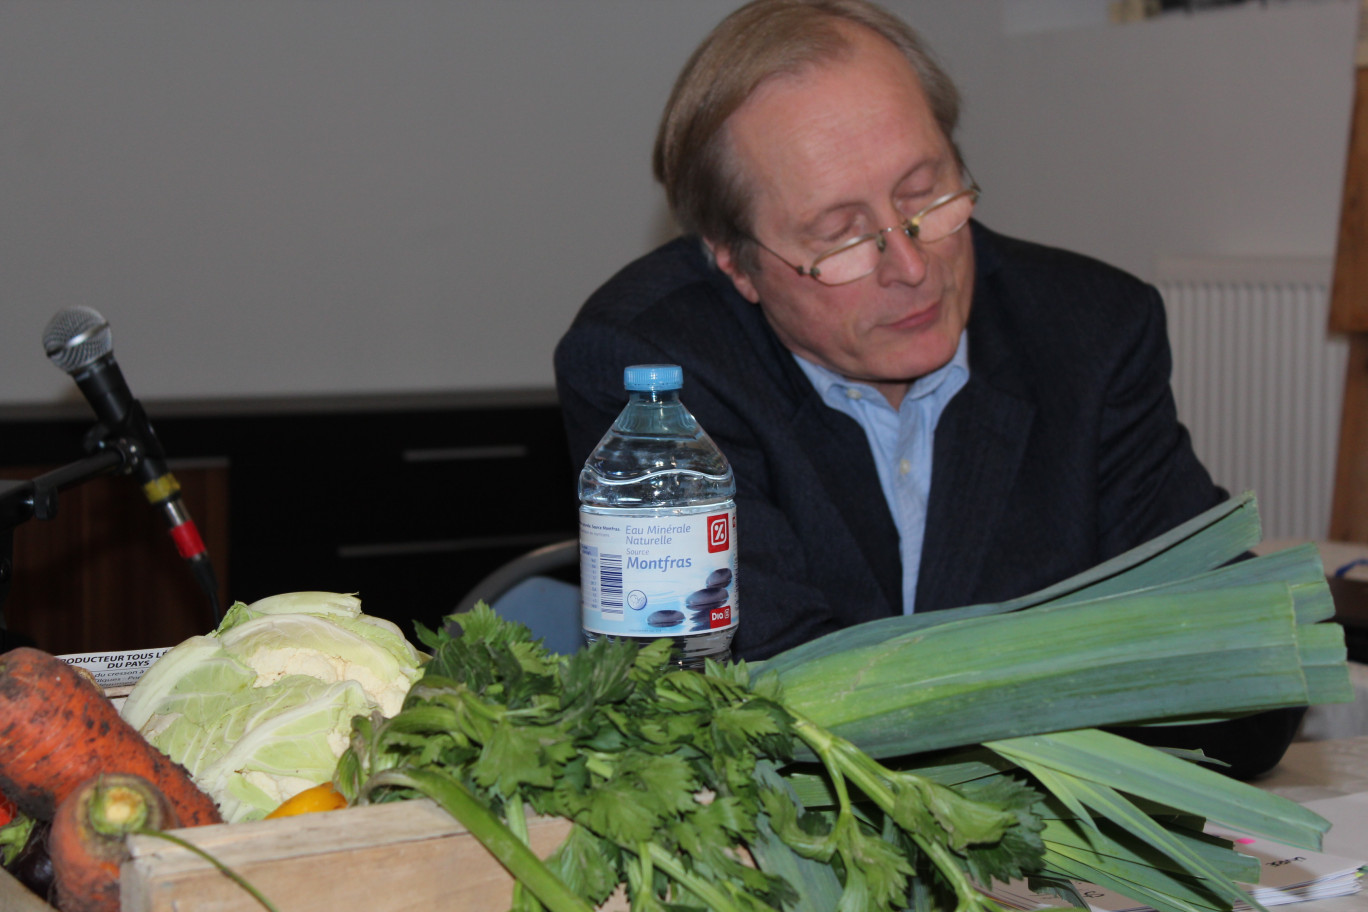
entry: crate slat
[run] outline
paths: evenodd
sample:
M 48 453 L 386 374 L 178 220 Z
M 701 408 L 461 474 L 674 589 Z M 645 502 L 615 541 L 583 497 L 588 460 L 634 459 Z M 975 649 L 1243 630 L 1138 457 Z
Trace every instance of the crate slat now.
M 420 799 L 257 822 L 206 826 L 175 831 L 180 836 L 205 850 L 247 879 L 283 912 L 330 912 L 363 906 L 372 912 L 427 912 L 439 908 L 456 912 L 508 909 L 514 880 L 480 843 L 430 800 Z M 197 912 L 260 912 L 260 907 L 248 894 L 196 854 L 155 837 L 135 836 L 129 842 L 133 857 L 122 869 L 122 912 L 178 912 L 192 907 Z M 569 822 L 555 818 L 529 819 L 530 845 L 541 858 L 550 854 L 568 834 Z M 604 909 L 624 909 L 628 906 L 611 901 Z

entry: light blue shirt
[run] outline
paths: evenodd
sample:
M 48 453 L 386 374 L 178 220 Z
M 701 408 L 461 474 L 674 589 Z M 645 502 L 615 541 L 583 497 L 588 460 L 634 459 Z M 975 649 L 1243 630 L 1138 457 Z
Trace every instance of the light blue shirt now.
M 910 615 L 914 610 L 931 480 L 934 431 L 944 408 L 969 379 L 967 334 L 962 332 L 956 352 L 949 363 L 913 383 L 896 411 L 882 394 L 869 384 L 852 381 L 830 370 L 793 355 L 827 405 L 852 417 L 865 430 L 882 489 L 900 536 L 900 553 L 903 572 L 903 612 Z

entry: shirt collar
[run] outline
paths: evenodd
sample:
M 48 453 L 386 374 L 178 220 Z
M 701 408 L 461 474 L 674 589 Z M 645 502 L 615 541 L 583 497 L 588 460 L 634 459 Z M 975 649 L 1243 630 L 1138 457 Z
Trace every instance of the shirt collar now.
M 818 365 L 795 353 L 790 353 L 824 401 L 831 405 L 833 400 L 852 399 L 867 399 L 887 405 L 887 400 L 870 384 L 849 379 L 825 367 Z M 968 377 L 969 367 L 967 332 L 962 330 L 956 350 L 950 361 L 936 370 L 913 381 L 903 400 L 904 403 L 924 398 L 932 394 L 954 375 Z

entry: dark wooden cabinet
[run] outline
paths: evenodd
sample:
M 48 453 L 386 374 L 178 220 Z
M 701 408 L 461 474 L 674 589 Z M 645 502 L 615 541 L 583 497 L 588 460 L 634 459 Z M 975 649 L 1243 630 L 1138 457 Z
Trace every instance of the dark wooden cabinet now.
M 412 637 L 414 620 L 434 627 L 483 575 L 526 550 L 575 535 L 575 480 L 553 391 L 536 390 L 438 395 L 304 398 L 145 404 L 215 565 L 224 605 L 300 589 L 357 592 L 367 612 L 396 621 Z M 11 634 L 55 653 L 167 646 L 211 627 L 207 601 L 176 554 L 158 513 L 147 505 L 132 478 L 103 477 L 63 492 L 54 520 L 30 520 L 14 531 L 14 579 L 3 611 Z M 0 479 L 26 478 L 83 456 L 82 439 L 94 420 L 76 403 L 70 408 L 0 408 Z
M 33 519 L 14 530 L 12 581 L 4 611 L 14 642 L 36 644 L 53 653 L 123 650 L 170 645 L 212 627 L 211 604 L 179 557 L 161 515 L 147 504 L 137 484 L 129 478 L 102 476 L 61 493 L 56 517 L 50 520 Z M 187 468 L 176 470 L 183 502 L 194 518 L 215 564 L 221 604 L 226 597 L 230 549 L 227 532 L 228 474 L 225 468 Z M 0 467 L 0 478 L 33 478 L 49 466 L 25 468 Z

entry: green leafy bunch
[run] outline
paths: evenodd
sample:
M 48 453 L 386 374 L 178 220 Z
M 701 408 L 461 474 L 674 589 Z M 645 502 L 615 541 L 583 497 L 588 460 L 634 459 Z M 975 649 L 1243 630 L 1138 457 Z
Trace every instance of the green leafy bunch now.
M 1019 877 L 1083 906 L 1074 882 L 1100 884 L 1165 912 L 1226 912 L 1238 901 L 1260 908 L 1241 885 L 1257 877 L 1258 861 L 1202 831 L 1207 825 L 1315 850 L 1330 823 L 1305 808 L 1210 769 L 1198 753 L 1150 748 L 1094 726 L 1143 725 L 1214 721 L 1285 707 L 1353 700 L 1343 641 L 1318 553 L 1312 544 L 1238 561 L 1259 539 L 1257 501 L 1247 493 L 1068 580 L 1007 602 L 892 617 L 844 628 L 760 662 L 685 673 L 669 665 L 665 644 L 643 648 L 604 640 L 568 657 L 549 655 L 525 630 L 481 609 L 448 620 L 449 630 L 423 635 L 434 655 L 398 716 L 354 718 L 352 745 L 338 767 L 336 783 L 355 804 L 427 795 L 454 816 L 516 878 L 515 908 L 584 912 L 622 886 L 636 909 L 787 910 L 813 912 L 897 909 L 975 911 L 994 908 L 974 887 Z M 545 863 L 528 847 L 527 813 L 535 811 L 572 820 L 568 839 Z
M 570 656 L 552 655 L 523 628 L 480 606 L 437 632 L 421 631 L 432 658 L 397 716 L 359 718 L 336 777 L 343 792 L 358 804 L 427 795 L 449 811 L 516 876 L 515 909 L 582 910 L 601 903 L 623 884 L 636 910 L 906 909 L 914 885 L 946 907 L 995 908 L 971 883 L 1031 874 L 1042 856 L 1040 794 L 1002 775 L 952 788 L 910 772 L 894 771 L 784 705 L 775 674 L 752 678 L 745 664 L 709 664 L 702 673 L 671 666 L 668 639 L 645 646 L 603 638 Z M 569 837 L 544 863 L 527 849 L 527 811 L 571 820 Z M 805 807 L 787 777 L 817 778 L 831 800 L 815 811 Z M 818 763 L 794 764 L 799 745 Z

